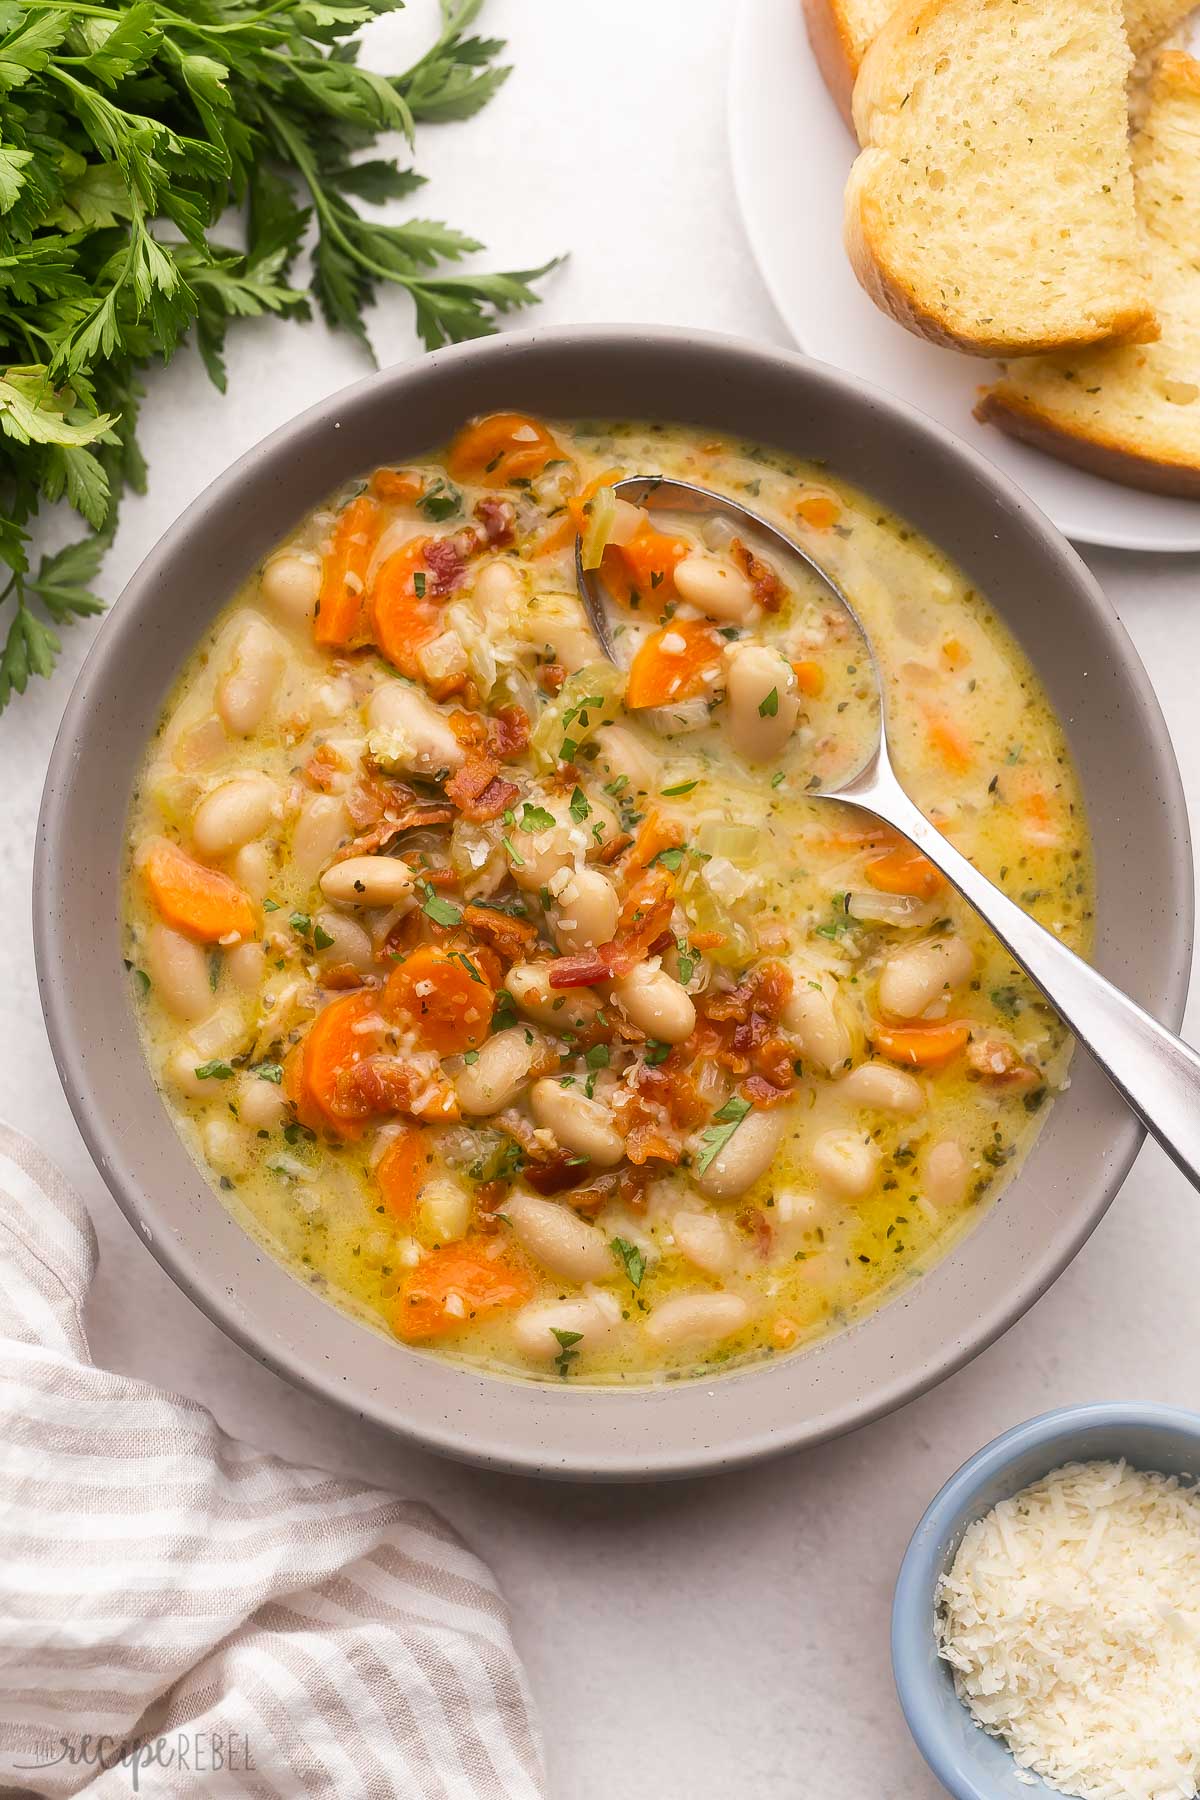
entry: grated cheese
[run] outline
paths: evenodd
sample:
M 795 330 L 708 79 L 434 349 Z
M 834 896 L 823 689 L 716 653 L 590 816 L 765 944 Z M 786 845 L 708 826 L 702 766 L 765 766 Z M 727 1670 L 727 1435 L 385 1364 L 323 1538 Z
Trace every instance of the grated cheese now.
M 995 1508 L 969 1528 L 936 1597 L 940 1655 L 952 1666 L 959 1695 L 983 1729 L 1004 1739 L 1021 1769 L 1036 1771 L 1049 1785 L 1083 1800 L 1192 1800 L 1200 1783 L 1200 1493 L 1175 1478 L 1136 1470 L 1123 1463 L 1098 1462 L 1063 1466 Z

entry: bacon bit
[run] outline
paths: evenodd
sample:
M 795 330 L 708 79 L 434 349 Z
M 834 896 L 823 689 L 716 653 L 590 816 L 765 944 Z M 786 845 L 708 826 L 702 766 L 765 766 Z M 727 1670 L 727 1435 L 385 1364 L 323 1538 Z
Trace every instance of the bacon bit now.
M 526 1158 L 526 1164 L 522 1171 L 522 1179 L 542 1195 L 565 1191 L 580 1184 L 588 1174 L 588 1163 L 573 1158 L 559 1146 L 548 1147 L 538 1136 L 531 1122 L 510 1108 L 497 1115 L 491 1122 L 520 1146 Z
M 323 744 L 317 748 L 303 772 L 305 777 L 313 786 L 326 792 L 332 791 L 338 775 L 346 771 L 349 766 L 343 757 L 329 745 Z
M 1041 1084 L 1042 1077 L 1039 1071 L 1023 1060 L 1013 1044 L 1002 1038 L 974 1039 L 967 1047 L 966 1060 L 970 1068 L 996 1085 L 1017 1092 L 1027 1091 Z
M 460 1117 L 456 1095 L 449 1081 L 438 1073 L 432 1075 L 416 1070 L 412 1064 L 391 1056 L 377 1055 L 366 1058 L 339 1073 L 337 1087 L 338 1104 L 348 1112 L 357 1107 L 371 1113 L 397 1112 L 437 1122 L 454 1122 Z
M 702 952 L 718 947 L 726 941 L 726 934 L 720 931 L 712 930 L 690 932 L 689 940 L 692 948 Z
M 426 545 L 423 554 L 425 564 L 432 578 L 432 598 L 443 598 L 463 584 L 470 558 L 483 548 L 487 540 L 476 527 L 467 527 L 451 536 L 430 539 Z
M 660 865 L 646 870 L 628 889 L 622 905 L 610 960 L 614 975 L 625 974 L 643 959 L 649 947 L 665 930 L 669 930 L 674 907 L 675 882 L 671 874 Z
M 646 1205 L 645 1188 L 653 1173 L 642 1166 L 633 1166 L 626 1164 L 615 1170 L 598 1175 L 587 1186 L 574 1190 L 569 1204 L 576 1213 L 591 1216 L 616 1199 L 634 1212 L 644 1212 Z
M 635 841 L 629 833 L 619 832 L 610 840 L 606 841 L 597 853 L 594 860 L 606 865 L 612 865 L 628 846 Z
M 697 1092 L 694 1082 L 687 1073 L 660 1065 L 643 1064 L 635 1068 L 633 1083 L 637 1098 L 666 1109 L 674 1125 L 686 1130 L 694 1129 L 708 1118 L 710 1109 Z
M 352 990 L 367 985 L 367 978 L 348 961 L 325 969 L 321 975 L 321 986 L 327 989 L 340 990 Z
M 627 1137 L 625 1143 L 626 1156 L 632 1165 L 641 1166 L 651 1160 L 675 1164 L 680 1162 L 683 1151 L 682 1142 L 674 1138 L 669 1138 L 658 1128 L 648 1125 L 634 1126 Z
M 514 703 L 499 708 L 488 723 L 487 732 L 488 747 L 492 755 L 503 762 L 521 753 L 529 744 L 531 733 L 530 719 L 524 708 Z
M 515 784 L 499 776 L 499 764 L 487 757 L 479 757 L 467 761 L 455 776 L 445 784 L 445 793 L 468 821 L 480 824 L 497 817 L 518 798 L 519 790 Z
M 537 929 L 531 922 L 480 905 L 470 904 L 464 908 L 463 921 L 475 936 L 491 947 L 506 967 L 525 959 L 538 934 Z
M 481 498 L 474 507 L 474 516 L 482 526 L 488 545 L 496 547 L 512 544 L 516 534 L 516 511 L 511 501 L 495 495 L 488 495 Z
M 765 1109 L 790 1101 L 794 1096 L 795 1091 L 794 1086 L 782 1087 L 774 1084 L 758 1074 L 749 1074 L 741 1085 L 741 1091 L 745 1098 L 749 1100 L 752 1106 Z
M 414 802 L 399 812 L 385 814 L 378 824 L 336 851 L 332 860 L 338 862 L 353 857 L 374 854 L 400 833 L 410 830 L 435 827 L 451 823 L 455 817 L 453 808 L 433 802 Z
M 729 552 L 732 560 L 750 582 L 755 599 L 769 612 L 778 612 L 786 591 L 784 585 L 771 565 L 759 557 L 738 537 L 730 541 Z
M 538 672 L 538 682 L 545 692 L 552 695 L 557 695 L 561 689 L 566 678 L 567 671 L 563 665 L 556 663 L 548 663 L 541 666 Z
M 755 1250 L 760 1258 L 766 1259 L 770 1253 L 774 1235 L 772 1228 L 763 1211 L 756 1207 L 745 1207 L 736 1216 L 736 1225 L 751 1238 Z
M 612 968 L 606 953 L 612 946 L 604 946 L 578 955 L 557 958 L 551 966 L 549 977 L 549 987 L 558 990 L 589 986 L 611 978 Z

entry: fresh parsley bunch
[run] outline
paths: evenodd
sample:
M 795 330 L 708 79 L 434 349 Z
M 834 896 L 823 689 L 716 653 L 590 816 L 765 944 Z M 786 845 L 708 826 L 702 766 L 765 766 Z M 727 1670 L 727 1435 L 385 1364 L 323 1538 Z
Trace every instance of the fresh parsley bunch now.
M 311 224 L 315 226 L 311 288 L 326 319 L 368 345 L 362 314 L 384 281 L 411 294 L 419 333 L 428 348 L 490 333 L 498 314 L 537 299 L 530 284 L 547 271 L 455 274 L 444 267 L 481 245 L 445 224 L 420 218 L 384 225 L 362 217 L 354 201 L 388 202 L 412 194 L 424 178 L 388 156 L 355 159 L 385 132 L 398 131 L 411 148 L 416 122 L 466 119 L 486 103 L 510 71 L 496 62 L 504 43 L 468 34 L 484 0 L 441 0 L 442 28 L 434 47 L 404 74 L 388 78 L 357 67 L 354 32 L 401 0 L 59 0 L 0 0 L 0 560 L 10 572 L 0 602 L 13 607 L 0 660 L 0 708 L 35 675 L 49 675 L 60 645 L 55 628 L 103 608 L 91 588 L 110 540 L 122 488 L 143 489 L 146 470 L 135 440 L 143 369 L 154 358 L 169 359 L 191 328 L 211 379 L 224 390 L 223 344 L 230 319 L 271 314 L 307 318 L 309 301 L 288 276 Z M 62 500 L 84 517 L 93 533 L 29 568 L 27 527 L 43 504 Z M 245 251 L 211 235 L 228 208 L 245 217 Z

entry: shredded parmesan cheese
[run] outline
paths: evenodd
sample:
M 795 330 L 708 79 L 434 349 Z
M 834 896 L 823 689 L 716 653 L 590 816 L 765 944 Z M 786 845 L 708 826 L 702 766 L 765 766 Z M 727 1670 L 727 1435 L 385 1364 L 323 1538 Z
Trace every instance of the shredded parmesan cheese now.
M 969 1528 L 936 1597 L 940 1654 L 953 1668 L 957 1691 L 982 1729 L 1005 1740 L 1020 1768 L 1037 1772 L 1049 1785 L 1083 1800 L 1192 1800 L 1200 1783 L 1200 1492 L 1172 1477 L 1138 1471 L 1122 1463 L 1067 1464 L 998 1506 Z

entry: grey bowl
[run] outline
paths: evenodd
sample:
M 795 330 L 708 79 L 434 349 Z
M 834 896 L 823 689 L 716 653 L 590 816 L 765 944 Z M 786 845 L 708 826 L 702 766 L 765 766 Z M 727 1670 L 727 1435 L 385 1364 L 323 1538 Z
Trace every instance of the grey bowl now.
M 1098 964 L 1159 1018 L 1179 1026 L 1191 949 L 1192 873 L 1182 786 L 1161 713 L 1129 638 L 1082 562 L 1035 507 L 992 466 L 915 411 L 829 366 L 727 338 L 659 329 L 605 327 L 535 331 L 457 347 L 378 374 L 310 410 L 247 454 L 190 507 L 145 562 L 102 627 L 68 704 L 49 770 L 39 825 L 34 904 L 39 983 L 52 1047 L 74 1116 L 111 1191 L 154 1255 L 204 1311 L 252 1354 L 285 1377 L 428 1447 L 491 1466 L 569 1478 L 638 1479 L 721 1469 L 831 1437 L 889 1411 L 946 1376 L 998 1336 L 1044 1292 L 1088 1237 L 1127 1174 L 1143 1133 L 1104 1080 L 1082 1057 L 1026 1168 L 965 1239 L 918 1283 L 852 1328 L 805 1352 L 713 1379 L 641 1390 L 534 1384 L 476 1374 L 388 1341 L 322 1301 L 248 1238 L 200 1176 L 174 1131 L 142 1060 L 120 957 L 118 921 L 121 844 L 130 784 L 166 691 L 195 641 L 247 572 L 296 520 L 347 476 L 443 440 L 468 414 L 515 406 L 551 415 L 657 417 L 733 432 L 818 459 L 901 514 L 960 563 L 1024 644 L 1068 730 L 1091 810 L 1099 877 Z

